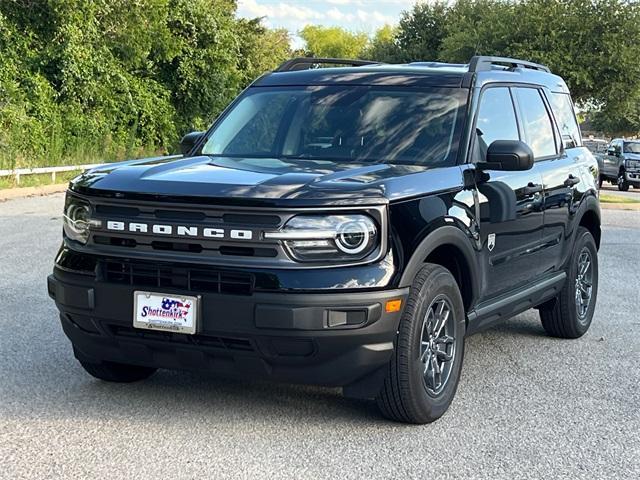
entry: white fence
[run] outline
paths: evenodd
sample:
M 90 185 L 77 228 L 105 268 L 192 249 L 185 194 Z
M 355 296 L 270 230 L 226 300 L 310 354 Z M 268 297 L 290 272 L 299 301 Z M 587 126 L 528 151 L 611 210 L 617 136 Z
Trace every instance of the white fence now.
M 15 177 L 16 181 L 16 185 L 19 185 L 21 176 L 37 174 L 50 174 L 52 180 L 55 184 L 57 173 L 81 170 L 83 171 L 92 168 L 100 166 L 105 164 L 92 164 L 88 165 L 64 166 L 53 167 L 49 167 L 26 169 L 0 170 L 0 177 Z

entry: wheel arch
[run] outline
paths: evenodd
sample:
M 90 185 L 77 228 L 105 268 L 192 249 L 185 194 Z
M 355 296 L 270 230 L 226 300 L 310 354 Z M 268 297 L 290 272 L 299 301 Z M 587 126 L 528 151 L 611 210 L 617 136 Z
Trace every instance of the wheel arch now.
M 583 211 L 579 218 L 577 225 L 585 228 L 590 231 L 596 243 L 596 246 L 599 250 L 601 241 L 601 215 L 598 200 L 593 196 L 589 196 L 585 202 Z
M 458 284 L 466 312 L 470 311 L 476 303 L 480 289 L 476 254 L 468 235 L 458 228 L 453 226 L 443 226 L 429 233 L 418 245 L 405 268 L 400 281 L 401 286 L 410 286 L 418 272 L 425 263 L 433 263 L 442 266 L 451 272 Z

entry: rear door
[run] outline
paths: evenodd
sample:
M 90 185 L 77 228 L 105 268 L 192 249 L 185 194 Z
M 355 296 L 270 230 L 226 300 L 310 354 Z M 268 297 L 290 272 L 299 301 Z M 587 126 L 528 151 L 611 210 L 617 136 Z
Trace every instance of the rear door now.
M 540 274 L 538 257 L 543 227 L 542 197 L 543 193 L 542 178 L 535 166 L 532 170 L 520 172 L 509 172 L 486 170 L 487 178 L 477 184 L 480 208 L 480 233 L 483 247 L 480 260 L 484 263 L 483 297 L 488 299 L 527 283 Z M 518 123 L 510 89 L 504 85 L 484 89 L 481 94 L 478 108 L 473 156 L 475 161 L 485 161 L 488 146 L 495 140 L 524 140 Z
M 554 94 L 546 90 L 534 88 L 516 88 L 515 93 L 525 135 L 536 156 L 536 165 L 542 176 L 544 187 L 544 226 L 539 267 L 545 272 L 556 271 L 562 268 L 566 257 L 565 248 L 570 245 L 571 230 L 570 221 L 579 203 L 580 192 L 578 188 L 581 181 L 579 164 L 586 152 L 580 148 L 581 140 L 570 97 L 562 93 Z

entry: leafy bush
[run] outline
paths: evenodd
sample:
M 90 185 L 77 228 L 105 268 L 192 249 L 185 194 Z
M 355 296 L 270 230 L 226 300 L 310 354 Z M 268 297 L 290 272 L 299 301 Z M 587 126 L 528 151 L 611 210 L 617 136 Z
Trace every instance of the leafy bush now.
M 289 40 L 286 32 L 267 30 L 258 22 L 235 19 L 235 2 L 230 0 L 8 0 L 0 3 L 0 169 L 106 161 L 138 156 L 153 152 L 163 153 L 175 150 L 179 137 L 190 130 L 205 128 L 244 86 L 265 70 L 273 68 L 289 56 Z

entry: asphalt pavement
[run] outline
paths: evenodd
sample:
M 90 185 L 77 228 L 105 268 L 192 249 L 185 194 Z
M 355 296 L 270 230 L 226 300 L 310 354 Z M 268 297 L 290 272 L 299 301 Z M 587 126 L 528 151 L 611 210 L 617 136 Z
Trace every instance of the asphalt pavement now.
M 640 260 L 640 212 L 604 210 L 603 244 L 600 253 L 600 290 L 595 318 L 589 332 L 579 340 L 559 340 L 546 337 L 535 311 L 529 311 L 500 326 L 467 339 L 465 362 L 459 390 L 450 410 L 438 422 L 423 427 L 394 424 L 382 419 L 372 403 L 345 399 L 334 389 L 226 380 L 207 374 L 161 371 L 145 382 L 123 385 L 102 383 L 87 375 L 77 363 L 59 325 L 55 306 L 46 294 L 46 280 L 60 241 L 63 195 L 6 201 L 0 207 L 0 479 L 88 478 L 114 479 L 277 478 L 291 479 L 360 478 L 500 478 L 509 479 L 532 478 L 640 478 Z

